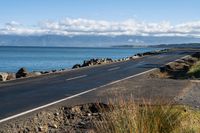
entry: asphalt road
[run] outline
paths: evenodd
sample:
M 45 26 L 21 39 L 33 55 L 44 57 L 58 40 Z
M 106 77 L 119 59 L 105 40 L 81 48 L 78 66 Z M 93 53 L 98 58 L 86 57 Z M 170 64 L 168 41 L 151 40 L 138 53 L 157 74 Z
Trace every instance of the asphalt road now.
M 15 81 L 4 82 L 0 83 L 0 120 L 10 116 L 41 106 L 66 97 L 71 96 L 84 91 L 104 85 L 114 81 L 122 79 L 145 71 L 155 68 L 159 67 L 167 63 L 175 60 L 185 56 L 192 53 L 188 51 L 177 51 L 175 52 L 171 52 L 159 55 L 149 56 L 136 60 L 132 60 L 128 61 L 109 64 L 105 65 L 101 65 L 97 66 L 74 70 L 66 72 L 47 75 L 31 78 L 15 80 Z

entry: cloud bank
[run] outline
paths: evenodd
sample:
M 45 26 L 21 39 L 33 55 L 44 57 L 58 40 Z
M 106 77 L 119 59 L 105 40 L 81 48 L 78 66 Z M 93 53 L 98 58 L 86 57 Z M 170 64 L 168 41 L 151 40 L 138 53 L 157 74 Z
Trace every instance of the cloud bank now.
M 153 23 L 137 21 L 131 19 L 119 22 L 113 21 L 109 21 L 91 20 L 79 18 L 77 19 L 66 18 L 66 19 L 59 21 L 45 21 L 41 22 L 34 26 L 27 26 L 14 21 L 7 23 L 2 27 L 0 29 L 0 34 L 7 35 L 13 34 L 20 35 L 64 35 L 68 36 L 81 35 L 107 35 L 112 36 L 123 35 L 127 35 L 150 36 L 181 36 L 200 37 L 200 21 L 187 22 L 179 24 L 173 25 L 169 22 L 165 21 L 157 23 Z

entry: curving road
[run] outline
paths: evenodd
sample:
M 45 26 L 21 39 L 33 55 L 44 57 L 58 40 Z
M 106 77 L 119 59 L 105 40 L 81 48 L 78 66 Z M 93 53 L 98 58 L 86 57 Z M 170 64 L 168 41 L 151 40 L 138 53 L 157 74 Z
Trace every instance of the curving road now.
M 164 54 L 151 56 L 147 56 L 143 58 L 136 60 L 132 60 L 104 65 L 101 65 L 93 67 L 89 67 L 70 71 L 59 73 L 24 79 L 15 80 L 15 81 L 4 82 L 0 83 L 0 119 L 4 119 L 10 116 L 12 116 L 25 111 L 59 100 L 64 98 L 69 97 L 74 95 L 109 83 L 118 80 L 144 72 L 152 69 L 157 68 L 165 64 L 185 56 L 193 52 L 187 51 L 175 51 L 169 52 Z

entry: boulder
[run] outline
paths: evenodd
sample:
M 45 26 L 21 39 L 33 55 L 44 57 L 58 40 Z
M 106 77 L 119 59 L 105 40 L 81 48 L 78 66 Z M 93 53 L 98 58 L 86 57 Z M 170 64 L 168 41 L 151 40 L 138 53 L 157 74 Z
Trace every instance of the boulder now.
M 41 75 L 41 72 L 32 72 L 37 76 Z
M 106 58 L 106 61 L 108 62 L 112 62 L 114 61 L 110 58 Z
M 124 58 L 125 61 L 128 61 L 130 59 L 128 58 Z
M 119 62 L 123 61 L 123 59 L 118 59 Z
M 139 53 L 134 56 L 137 56 L 142 57 L 144 55 L 141 53 Z
M 128 58 L 131 59 L 136 59 L 140 57 L 136 55 L 133 56 Z
M 39 73 L 44 74 L 48 74 L 50 72 L 48 71 L 42 71 Z
M 66 68 L 64 68 L 59 71 L 67 71 L 69 69 Z
M 103 58 L 101 59 L 95 59 L 85 60 L 81 66 L 81 64 L 77 64 L 72 67 L 72 69 L 83 67 L 91 66 L 101 64 L 110 63 L 114 61 L 110 58 Z
M 8 76 L 8 73 L 2 72 L 0 72 L 0 81 L 6 81 Z
M 71 68 L 73 69 L 80 68 L 82 66 L 80 64 L 76 64 Z
M 142 54 L 144 55 L 142 56 L 153 55 L 155 54 L 155 52 L 146 52 Z
M 14 73 L 8 73 L 7 79 L 5 80 L 15 80 L 16 78 L 16 74 Z
M 28 76 L 39 76 L 43 74 L 40 72 L 33 72 L 28 74 L 30 75 Z
M 26 68 L 20 68 L 16 74 L 16 78 L 26 77 L 29 76 L 29 73 Z
M 58 72 L 58 70 L 52 70 L 52 73 Z
M 89 59 L 91 60 L 85 60 L 82 65 L 82 67 L 91 66 L 96 64 L 98 60 L 94 59 Z

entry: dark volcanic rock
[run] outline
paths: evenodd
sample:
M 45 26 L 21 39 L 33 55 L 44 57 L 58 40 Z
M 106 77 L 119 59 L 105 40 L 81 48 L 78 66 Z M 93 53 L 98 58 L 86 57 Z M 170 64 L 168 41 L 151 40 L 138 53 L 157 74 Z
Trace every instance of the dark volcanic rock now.
M 140 57 L 144 55 L 142 53 L 138 53 L 138 54 L 135 55 L 138 56 Z
M 98 64 L 98 59 L 92 59 L 90 60 L 85 60 L 82 65 L 82 67 L 94 65 Z
M 146 52 L 142 54 L 144 55 L 142 56 L 150 55 L 154 55 L 158 53 L 156 52 Z
M 114 61 L 110 58 L 106 58 L 104 59 L 95 59 L 85 60 L 81 66 L 81 64 L 77 64 L 72 67 L 72 69 L 84 67 L 96 65 L 101 64 L 110 63 Z
M 71 68 L 73 69 L 80 68 L 82 66 L 80 64 L 76 64 Z
M 20 68 L 16 74 L 16 78 L 26 77 L 30 74 L 29 73 L 26 68 L 21 68 L 21 70 Z
M 132 59 L 136 59 L 140 57 L 154 55 L 161 54 L 169 51 L 166 49 L 164 50 L 155 51 L 151 52 L 139 53 L 131 57 L 124 58 L 116 60 L 113 60 L 110 58 L 94 59 L 95 58 L 88 60 L 86 60 L 82 63 L 84 64 L 77 64 L 72 67 L 72 69 L 83 67 L 91 66 L 101 64 L 109 63 L 113 62 L 124 61 Z
M 48 71 L 41 71 L 41 74 L 47 74 L 51 72 Z
M 159 50 L 150 52 L 140 53 L 136 54 L 135 56 L 143 57 L 144 56 L 156 55 L 168 52 L 169 50 L 170 49 L 166 49 L 162 50 Z

